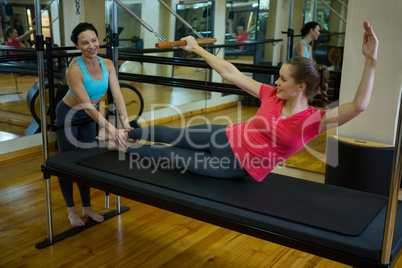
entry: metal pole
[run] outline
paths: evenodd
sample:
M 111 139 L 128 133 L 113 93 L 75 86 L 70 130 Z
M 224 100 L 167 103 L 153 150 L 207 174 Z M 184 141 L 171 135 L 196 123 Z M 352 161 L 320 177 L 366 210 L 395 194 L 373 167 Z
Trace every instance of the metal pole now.
M 145 21 L 140 18 L 126 6 L 119 0 L 114 0 L 115 4 L 116 3 L 122 8 L 135 19 L 143 26 L 149 31 L 154 34 L 157 38 L 163 42 L 167 42 L 167 40 L 161 36 L 155 31 L 154 31 L 152 27 L 148 25 Z
M 287 34 L 288 39 L 287 40 L 287 60 L 291 58 L 291 54 L 293 42 L 293 32 L 294 32 L 292 28 L 293 9 L 293 0 L 291 0 L 289 6 L 290 4 L 289 19 L 289 24 Z
M 391 181 L 389 198 L 388 202 L 386 220 L 385 226 L 383 243 L 381 260 L 382 264 L 389 264 L 390 260 L 390 256 L 392 248 L 392 244 L 394 231 L 398 200 L 399 188 L 401 181 L 401 175 L 402 159 L 401 155 L 402 147 L 402 130 L 401 132 L 402 124 L 402 95 L 401 93 L 400 102 L 399 113 L 397 129 L 397 135 L 395 139 L 395 147 L 393 161 L 393 169 Z
M 112 41 L 113 47 L 113 61 L 115 66 L 117 79 L 118 77 L 118 40 L 119 36 L 118 35 L 117 14 L 117 4 L 114 0 L 113 5 L 113 43 Z M 118 213 L 120 213 L 120 196 L 116 195 L 115 198 L 115 208 Z M 114 123 L 116 128 L 118 128 L 118 120 L 119 116 L 116 108 L 115 115 L 115 121 Z M 107 201 L 109 204 L 109 197 L 108 195 Z
M 112 40 L 113 50 L 113 61 L 116 71 L 116 75 L 118 75 L 118 34 L 117 15 L 117 6 L 116 2 L 113 2 L 113 7 L 112 11 L 113 19 L 113 29 L 112 34 L 113 42 Z
M 48 151 L 47 121 L 46 102 L 45 82 L 44 75 L 44 41 L 42 33 L 41 7 L 40 0 L 35 0 L 34 3 L 35 7 L 36 29 L 36 44 L 38 67 L 39 88 L 40 100 L 41 127 L 42 139 L 42 150 L 43 164 L 45 164 L 49 154 Z M 46 212 L 47 232 L 48 242 L 52 244 L 53 236 L 52 215 L 51 200 L 50 179 L 46 178 L 44 179 L 45 189 L 45 200 Z
M 200 38 L 203 39 L 205 38 L 199 33 L 186 21 L 178 14 L 172 9 L 163 1 L 162 0 L 158 0 L 161 5 L 163 6 L 173 15 L 179 20 L 188 28 L 195 34 Z
M 43 9 L 43 12 L 41 9 L 41 13 L 39 14 L 41 14 L 50 7 L 49 6 L 55 1 L 53 0 Z M 36 16 L 35 14 L 35 18 L 31 21 L 30 25 L 32 25 L 35 21 L 37 17 Z
M 312 15 L 313 15 L 312 17 L 312 21 L 316 21 L 316 14 L 317 4 L 317 0 L 314 0 L 313 4 L 313 8 Z

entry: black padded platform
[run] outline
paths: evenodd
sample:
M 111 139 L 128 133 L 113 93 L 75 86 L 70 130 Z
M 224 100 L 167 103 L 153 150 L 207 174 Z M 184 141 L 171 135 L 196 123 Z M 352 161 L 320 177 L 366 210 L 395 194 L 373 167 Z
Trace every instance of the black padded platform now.
M 115 194 L 210 223 L 263 239 L 357 267 L 389 267 L 380 263 L 386 212 L 386 206 L 382 207 L 379 212 L 358 236 L 348 236 L 280 218 L 226 203 L 213 201 L 213 200 L 173 189 L 154 183 L 147 182 L 122 176 L 77 164 L 80 160 L 94 156 L 98 158 L 108 150 L 102 149 L 72 151 L 50 157 L 42 168 L 45 175 L 52 175 L 59 176 Z M 395 259 L 401 247 L 402 229 L 402 209 L 397 212 L 391 256 L 391 261 Z M 251 180 L 227 180 L 228 185 L 232 183 L 242 185 L 248 190 L 251 184 L 259 184 Z M 160 171 L 156 177 L 162 179 L 181 175 L 176 171 Z M 269 181 L 273 176 L 278 178 L 277 182 L 288 182 L 288 177 L 272 174 L 265 180 Z M 204 188 L 208 180 L 203 177 L 198 177 L 192 174 L 186 177 L 193 180 L 204 178 Z M 321 185 L 322 189 L 327 188 L 336 188 L 340 195 L 344 191 L 336 186 Z M 239 191 L 232 194 L 240 199 L 247 195 Z M 259 186 L 262 192 L 270 185 L 265 181 Z M 313 185 L 308 181 L 299 181 L 308 185 Z M 316 192 L 318 203 L 321 194 Z M 220 181 L 213 177 L 212 181 Z M 296 190 L 294 194 L 298 194 L 301 192 Z M 101 165 L 100 158 L 97 166 Z
M 168 168 L 164 170 L 158 170 L 148 162 L 141 160 L 130 161 L 128 154 L 125 160 L 119 160 L 119 153 L 115 151 L 109 151 L 98 155 L 82 159 L 76 162 L 81 165 L 148 183 L 200 197 L 213 201 L 288 220 L 345 235 L 354 236 L 359 235 L 386 203 L 387 199 L 384 197 L 346 189 L 340 189 L 336 187 L 325 187 L 318 183 L 304 181 L 286 176 L 271 174 L 263 182 L 257 182 L 250 177 L 246 179 L 220 179 L 203 176 L 188 172 L 183 174 L 179 171 Z M 142 169 L 140 164 L 144 165 Z

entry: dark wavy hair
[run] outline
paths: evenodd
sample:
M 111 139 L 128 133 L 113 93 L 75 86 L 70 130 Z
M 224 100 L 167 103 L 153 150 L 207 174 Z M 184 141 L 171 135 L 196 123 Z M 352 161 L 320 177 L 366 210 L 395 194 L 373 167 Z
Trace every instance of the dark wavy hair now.
M 310 102 L 318 92 L 320 92 L 322 103 L 325 108 L 328 104 L 327 87 L 328 89 L 329 71 L 325 65 L 316 64 L 315 62 L 310 59 L 303 57 L 294 57 L 285 62 L 285 64 L 289 64 L 291 67 L 291 75 L 297 84 L 305 83 L 306 85 L 305 93 Z
M 322 27 L 319 24 L 319 23 L 312 21 L 313 22 L 309 22 L 303 25 L 303 28 L 299 31 L 301 31 L 301 35 L 304 37 L 306 35 L 310 32 L 310 29 L 314 29 L 313 30 L 317 27 L 315 26 L 319 26 Z
M 76 44 L 77 44 L 78 40 L 78 35 L 83 32 L 89 30 L 93 30 L 98 38 L 98 33 L 96 29 L 91 23 L 83 22 L 84 23 L 79 23 L 73 30 L 70 38 L 73 43 Z

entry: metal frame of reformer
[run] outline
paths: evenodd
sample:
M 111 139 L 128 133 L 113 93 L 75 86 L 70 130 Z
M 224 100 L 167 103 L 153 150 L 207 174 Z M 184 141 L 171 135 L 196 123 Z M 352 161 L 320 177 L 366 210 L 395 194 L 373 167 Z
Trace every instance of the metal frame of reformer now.
M 402 160 L 401 156 L 402 140 L 402 133 L 401 129 L 402 121 L 402 109 L 400 109 L 398 119 L 397 134 L 395 144 L 395 150 L 393 164 L 393 170 L 390 193 L 388 201 L 383 243 L 381 263 L 374 263 L 352 255 L 321 247 L 295 239 L 291 237 L 256 228 L 252 226 L 225 220 L 216 215 L 201 213 L 193 209 L 168 203 L 168 202 L 138 193 L 134 194 L 124 189 L 111 185 L 105 185 L 99 182 L 91 182 L 90 186 L 103 190 L 138 200 L 145 203 L 201 220 L 227 228 L 294 248 L 331 259 L 366 267 L 389 267 L 398 200 L 399 184 L 400 186 Z M 86 178 L 58 170 L 54 170 L 44 167 L 44 173 L 45 195 L 46 208 L 47 230 L 47 239 L 42 243 L 42 247 L 56 242 L 52 226 L 51 196 L 50 189 L 50 174 L 67 178 L 74 180 L 80 183 L 87 184 Z M 45 105 L 46 101 L 44 74 L 44 62 L 43 60 L 44 44 L 41 19 L 38 19 L 36 26 L 36 45 L 38 64 L 38 71 L 40 91 L 41 113 L 41 118 L 46 118 L 46 109 Z M 42 131 L 43 163 L 45 164 L 48 157 L 48 137 L 46 131 Z M 35 0 L 35 13 L 37 18 L 40 18 L 41 11 L 40 4 L 40 0 Z M 116 211 L 112 213 L 111 217 L 122 212 L 119 206 L 121 204 L 116 204 Z M 115 65 L 117 63 L 117 48 L 115 45 L 114 56 Z M 42 120 L 41 125 L 42 129 L 47 129 L 46 120 Z M 117 29 L 114 29 L 114 35 L 117 41 Z M 113 6 L 115 15 L 116 13 L 116 2 Z
M 78 169 L 73 173 L 62 169 L 44 165 L 42 170 L 48 180 L 52 176 L 61 176 L 66 179 L 104 191 L 112 193 L 133 200 L 162 209 L 212 224 L 258 238 L 292 248 L 329 259 L 357 267 L 363 267 L 367 268 L 374 267 L 389 267 L 389 265 L 378 263 L 361 257 L 346 253 L 324 246 L 301 240 L 285 234 L 281 234 L 271 230 L 258 227 L 248 222 L 233 220 L 233 216 L 237 211 L 238 207 L 232 207 L 227 204 L 223 205 L 228 208 L 223 216 L 221 211 L 205 211 L 204 207 L 211 204 L 222 205 L 201 197 L 191 197 L 193 205 L 189 204 L 188 197 L 189 195 L 185 192 L 176 191 L 155 185 L 139 182 L 137 187 L 134 190 L 123 187 L 119 187 L 110 183 L 80 174 Z M 397 261 L 399 256 L 396 256 L 392 261 Z M 181 202 L 176 200 L 186 200 L 186 202 Z

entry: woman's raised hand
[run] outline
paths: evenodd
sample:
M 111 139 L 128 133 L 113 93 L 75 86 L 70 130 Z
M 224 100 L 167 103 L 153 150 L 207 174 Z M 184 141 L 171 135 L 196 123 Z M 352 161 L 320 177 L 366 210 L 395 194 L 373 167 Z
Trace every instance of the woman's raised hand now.
M 378 40 L 372 28 L 369 23 L 370 22 L 364 21 L 364 26 L 365 32 L 363 38 L 362 52 L 364 56 L 368 59 L 377 60 Z
M 181 38 L 181 41 L 186 41 L 187 43 L 187 45 L 185 46 L 181 46 L 182 49 L 187 51 L 192 52 L 199 46 L 194 37 L 190 36 L 185 37 Z

